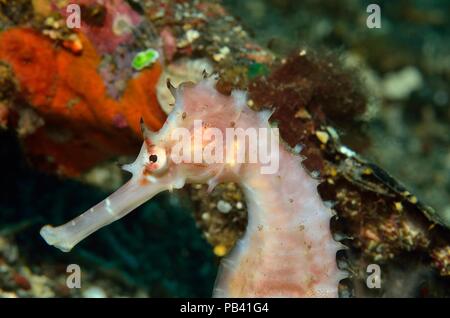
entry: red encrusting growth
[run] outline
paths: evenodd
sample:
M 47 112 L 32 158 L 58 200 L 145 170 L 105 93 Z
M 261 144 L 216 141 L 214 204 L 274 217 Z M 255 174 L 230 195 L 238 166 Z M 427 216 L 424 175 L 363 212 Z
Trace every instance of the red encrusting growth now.
M 141 117 L 150 128 L 156 130 L 164 123 L 166 116 L 160 108 L 155 95 L 155 87 L 161 73 L 161 65 L 157 62 L 150 68 L 144 70 L 137 76 L 130 80 L 122 98 L 118 101 L 108 97 L 103 81 L 97 70 L 100 62 L 100 57 L 92 45 L 82 33 L 77 33 L 83 45 L 83 53 L 77 56 L 65 49 L 56 46 L 52 41 L 31 29 L 17 28 L 3 32 L 0 36 L 0 59 L 11 65 L 25 99 L 44 120 L 46 125 L 25 138 L 25 144 L 28 151 L 34 158 L 45 157 L 44 162 L 64 175 L 77 175 L 101 161 L 118 154 L 132 154 L 138 149 L 141 136 L 139 121 Z

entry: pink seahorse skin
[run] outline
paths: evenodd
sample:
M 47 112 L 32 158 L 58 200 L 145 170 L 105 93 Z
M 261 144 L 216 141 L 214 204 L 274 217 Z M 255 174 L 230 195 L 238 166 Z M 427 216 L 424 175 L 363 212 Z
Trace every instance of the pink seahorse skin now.
M 344 246 L 333 240 L 330 228 L 331 209 L 325 206 L 317 192 L 318 181 L 310 176 L 301 165 L 302 158 L 282 143 L 277 144 L 279 152 L 279 168 L 272 174 L 261 174 L 262 163 L 205 163 L 199 164 L 182 162 L 176 164 L 168 159 L 163 168 L 149 162 L 149 156 L 156 153 L 160 157 L 174 149 L 174 142 L 169 137 L 176 128 L 186 128 L 194 135 L 194 121 L 201 119 L 204 124 L 201 128 L 214 127 L 225 133 L 226 128 L 270 128 L 268 111 L 256 112 L 247 107 L 246 92 L 235 91 L 229 96 L 222 95 L 215 88 L 215 81 L 210 78 L 196 84 L 185 84 L 173 91 L 176 101 L 174 109 L 159 132 L 146 132 L 143 147 L 135 162 L 125 168 L 134 174 L 130 181 L 106 199 L 77 218 L 59 227 L 45 226 L 40 233 L 48 243 L 66 251 L 99 228 L 120 218 L 161 191 L 183 187 L 185 183 L 208 183 L 211 189 L 219 182 L 232 181 L 239 183 L 245 193 L 248 209 L 248 223 L 245 234 L 230 254 L 222 260 L 213 294 L 216 297 L 338 297 L 338 282 L 347 276 L 336 267 L 336 252 Z M 246 144 L 247 155 L 258 150 L 254 146 Z
M 336 267 L 336 252 L 343 248 L 341 244 L 333 240 L 330 227 L 331 210 L 325 206 L 317 191 L 318 181 L 312 178 L 301 165 L 302 158 L 291 151 L 284 145 L 279 144 L 280 164 L 278 172 L 274 174 L 261 174 L 259 165 L 246 165 L 240 169 L 239 178 L 232 178 L 243 188 L 248 208 L 248 224 L 244 236 L 230 254 L 222 260 L 214 292 L 215 297 L 338 297 L 338 282 L 347 276 Z M 255 112 L 247 108 L 242 113 L 236 127 L 246 127 L 250 126 L 269 127 L 266 116 L 257 116 Z
M 280 172 L 274 175 L 263 175 L 251 172 L 240 183 L 246 197 L 248 209 L 248 223 L 245 234 L 231 253 L 222 262 L 214 293 L 218 297 L 338 297 L 338 283 L 344 277 L 336 265 L 336 251 L 342 247 L 333 240 L 330 230 L 330 210 L 324 206 L 317 193 L 317 181 L 311 178 L 301 166 L 300 159 L 284 149 L 280 149 Z

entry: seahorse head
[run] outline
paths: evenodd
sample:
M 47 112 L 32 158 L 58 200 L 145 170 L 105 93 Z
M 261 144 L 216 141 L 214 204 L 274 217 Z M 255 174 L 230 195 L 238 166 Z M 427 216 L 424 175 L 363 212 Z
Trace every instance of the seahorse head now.
M 151 131 L 142 123 L 144 141 L 136 160 L 132 163 L 123 166 L 124 170 L 131 172 L 133 176 L 129 181 L 107 198 L 75 219 L 61 226 L 55 228 L 49 225 L 42 227 L 41 234 L 48 243 L 57 247 L 64 251 L 68 251 L 80 241 L 98 229 L 124 216 L 143 203 L 162 191 L 182 188 L 187 183 L 208 183 L 211 190 L 218 182 L 242 180 L 248 174 L 254 174 L 256 170 L 251 168 L 250 160 L 257 151 L 255 140 L 247 143 L 236 137 L 235 133 L 240 131 L 242 137 L 248 132 L 256 132 L 259 127 L 267 130 L 269 112 L 256 113 L 247 107 L 246 94 L 242 91 L 233 91 L 229 97 L 220 93 L 215 89 L 216 80 L 210 77 L 197 84 L 187 83 L 180 85 L 177 89 L 171 88 L 175 98 L 175 106 L 161 129 L 156 132 Z M 263 140 L 271 139 L 266 132 Z
M 133 181 L 145 185 L 153 183 L 164 183 L 168 189 L 181 188 L 187 182 L 207 182 L 212 189 L 218 182 L 235 179 L 249 161 L 249 157 L 257 151 L 255 142 L 243 142 L 238 137 L 245 136 L 248 128 L 254 129 L 263 126 L 267 126 L 267 118 L 263 121 L 254 116 L 254 112 L 247 107 L 246 92 L 235 90 L 229 96 L 219 93 L 215 88 L 216 81 L 211 76 L 197 84 L 185 83 L 176 88 L 169 86 L 175 98 L 175 107 L 168 117 L 163 127 L 157 132 L 151 132 L 142 122 L 142 128 L 144 140 L 141 150 L 136 160 L 131 164 L 122 167 L 133 174 Z

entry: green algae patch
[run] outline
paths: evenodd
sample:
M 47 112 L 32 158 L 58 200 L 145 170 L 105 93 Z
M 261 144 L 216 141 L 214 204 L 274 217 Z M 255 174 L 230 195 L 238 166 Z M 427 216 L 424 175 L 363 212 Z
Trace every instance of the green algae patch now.
M 260 63 L 253 63 L 249 65 L 247 74 L 250 80 L 260 76 L 264 76 L 269 74 L 269 69 L 267 66 L 267 65 Z
M 153 65 L 159 57 L 159 52 L 153 49 L 149 49 L 144 51 L 137 53 L 132 62 L 132 67 L 136 70 L 140 71 L 146 67 Z

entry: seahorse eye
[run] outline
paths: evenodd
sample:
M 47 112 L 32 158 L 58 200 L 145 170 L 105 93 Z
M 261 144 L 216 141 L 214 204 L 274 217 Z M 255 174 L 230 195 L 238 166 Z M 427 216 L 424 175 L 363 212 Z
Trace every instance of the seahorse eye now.
M 160 173 L 165 171 L 168 165 L 166 153 L 166 151 L 164 147 L 160 147 L 154 146 L 149 150 L 148 157 L 148 162 L 151 166 L 151 171 L 155 173 Z
M 153 154 L 149 156 L 149 161 L 153 163 L 157 162 L 158 158 L 159 157 L 155 154 Z

